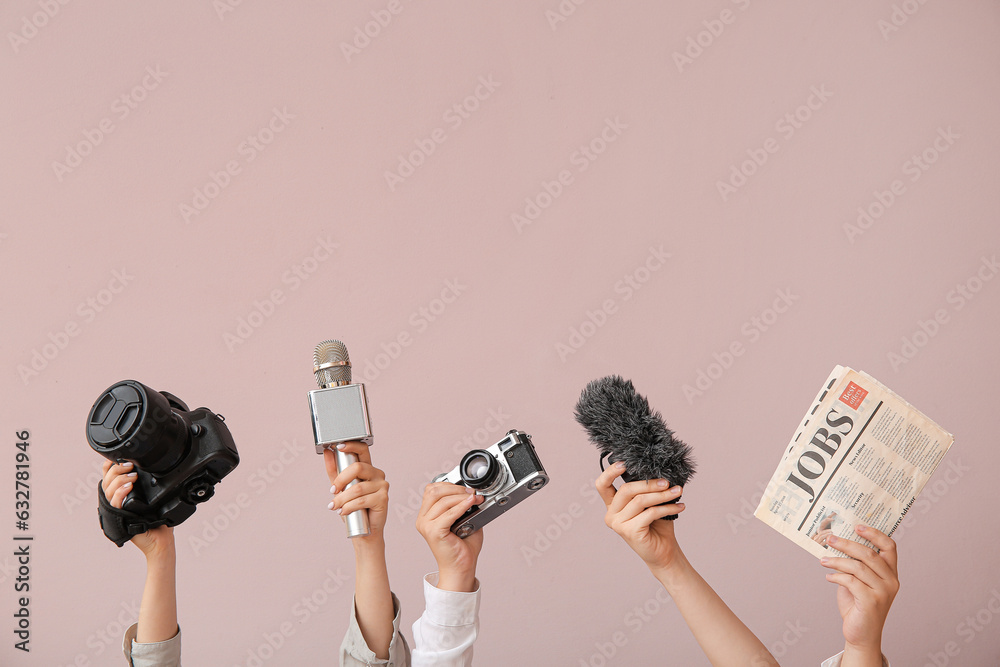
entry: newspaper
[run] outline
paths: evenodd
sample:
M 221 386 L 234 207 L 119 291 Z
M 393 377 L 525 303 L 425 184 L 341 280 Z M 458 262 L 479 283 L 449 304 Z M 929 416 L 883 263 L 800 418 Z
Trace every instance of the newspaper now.
M 954 437 L 870 375 L 837 365 L 829 377 L 793 437 L 756 510 L 754 515 L 817 557 L 842 554 L 825 543 L 830 534 L 872 546 L 853 531 L 860 522 L 891 536 L 954 441 Z

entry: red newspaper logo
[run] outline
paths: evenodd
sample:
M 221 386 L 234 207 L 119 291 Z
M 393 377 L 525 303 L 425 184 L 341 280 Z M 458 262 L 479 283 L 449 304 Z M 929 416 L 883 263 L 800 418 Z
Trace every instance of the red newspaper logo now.
M 850 382 L 840 397 L 839 400 L 856 411 L 869 392 L 853 382 Z

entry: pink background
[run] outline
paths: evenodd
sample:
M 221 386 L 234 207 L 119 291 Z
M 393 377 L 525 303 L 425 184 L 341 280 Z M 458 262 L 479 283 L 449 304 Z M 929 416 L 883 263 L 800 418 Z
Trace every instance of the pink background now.
M 956 435 L 956 443 L 898 535 L 902 587 L 888 620 L 883 647 L 895 665 L 994 665 L 1000 656 L 998 544 L 996 414 L 1000 285 L 990 264 L 1000 245 L 997 175 L 1000 5 L 988 0 L 819 3 L 594 1 L 289 3 L 129 3 L 14 0 L 0 8 L 2 105 L 0 260 L 4 330 L 0 465 L 0 542 L 13 545 L 14 431 L 32 432 L 32 653 L 13 651 L 13 547 L 0 547 L 0 663 L 21 665 L 120 664 L 120 630 L 140 596 L 145 564 L 131 545 L 119 551 L 101 535 L 94 515 L 97 457 L 86 444 L 83 421 L 100 390 L 131 377 L 226 415 L 243 461 L 177 534 L 186 665 L 247 665 L 264 648 L 265 665 L 332 665 L 352 599 L 353 554 L 338 518 L 326 511 L 328 482 L 313 448 L 306 399 L 314 344 L 328 337 L 343 338 L 367 387 L 376 436 L 373 458 L 392 482 L 388 558 L 407 633 L 422 609 L 421 576 L 435 568 L 408 506 L 432 475 L 451 469 L 471 441 L 488 446 L 513 427 L 530 432 L 553 482 L 540 494 L 488 528 L 479 573 L 484 586 L 477 665 L 708 664 L 673 605 L 656 600 L 657 581 L 603 521 L 604 508 L 592 492 L 598 457 L 571 416 L 584 383 L 611 372 L 629 376 L 695 451 L 700 470 L 687 488 L 678 539 L 703 575 L 786 665 L 815 665 L 843 646 L 834 590 L 816 560 L 749 515 L 799 419 L 835 363 L 870 372 Z M 295 632 L 271 652 L 264 639 L 288 621 Z M 414 167 L 390 185 L 386 177 L 423 144 Z M 715 376 L 701 396 L 684 396 L 702 372 Z M 342 49 L 367 27 L 374 35 L 349 55 Z M 786 313 L 770 312 L 779 291 L 792 294 Z M 860 206 L 878 215 L 856 229 Z M 323 601 L 305 616 L 303 597 Z

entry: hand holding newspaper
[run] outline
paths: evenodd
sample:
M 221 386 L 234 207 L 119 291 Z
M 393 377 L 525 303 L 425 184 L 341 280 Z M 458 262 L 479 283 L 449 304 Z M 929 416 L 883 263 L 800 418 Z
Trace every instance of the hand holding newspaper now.
M 817 557 L 842 554 L 825 544 L 830 535 L 874 546 L 856 534 L 853 527 L 862 522 L 891 536 L 954 441 L 954 437 L 875 379 L 862 372 L 838 365 L 829 377 L 793 437 L 756 510 L 754 515 Z

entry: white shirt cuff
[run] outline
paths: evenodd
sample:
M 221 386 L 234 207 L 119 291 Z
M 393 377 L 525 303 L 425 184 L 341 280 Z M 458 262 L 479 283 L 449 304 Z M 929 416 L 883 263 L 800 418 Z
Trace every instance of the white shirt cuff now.
M 447 591 L 437 588 L 439 573 L 435 572 L 425 576 L 424 580 L 425 608 L 425 617 L 430 621 L 438 625 L 448 627 L 474 625 L 478 616 L 480 597 L 480 583 L 477 578 L 474 583 L 474 590 L 470 592 Z
M 840 667 L 843 654 L 843 651 L 838 654 L 824 661 L 821 665 L 821 667 Z M 890 667 L 889 661 L 883 654 L 882 659 L 883 667 Z

